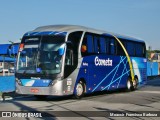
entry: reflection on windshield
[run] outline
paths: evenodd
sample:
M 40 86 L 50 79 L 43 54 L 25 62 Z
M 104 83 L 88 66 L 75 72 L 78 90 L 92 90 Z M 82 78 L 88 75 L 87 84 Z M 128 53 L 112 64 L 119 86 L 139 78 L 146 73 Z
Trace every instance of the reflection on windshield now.
M 17 72 L 22 73 L 30 73 L 55 74 L 60 73 L 61 69 L 62 58 L 61 54 L 60 56 L 58 50 L 64 41 L 64 36 L 43 36 L 40 41 L 40 37 L 38 38 L 36 42 L 34 37 L 33 41 L 34 39 L 34 43 L 32 40 L 32 38 L 29 38 L 29 40 L 23 40 L 28 42 L 24 43 L 24 47 L 19 53 L 18 59 L 18 63 Z

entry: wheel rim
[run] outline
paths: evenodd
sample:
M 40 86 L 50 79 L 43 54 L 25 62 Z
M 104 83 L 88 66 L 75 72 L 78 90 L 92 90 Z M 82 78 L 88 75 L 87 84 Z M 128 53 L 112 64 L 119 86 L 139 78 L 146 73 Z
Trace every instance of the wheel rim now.
M 77 96 L 81 96 L 83 93 L 83 88 L 82 84 L 78 83 L 76 89 L 77 93 L 76 91 L 77 95 Z
M 133 85 L 135 89 L 136 87 L 136 80 L 134 80 Z
M 130 89 L 131 87 L 131 83 L 128 79 L 127 86 L 127 88 Z

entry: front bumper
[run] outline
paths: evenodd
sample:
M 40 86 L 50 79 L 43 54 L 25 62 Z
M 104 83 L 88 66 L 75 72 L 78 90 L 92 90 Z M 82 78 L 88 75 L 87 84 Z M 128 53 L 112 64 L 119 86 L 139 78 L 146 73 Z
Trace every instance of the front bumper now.
M 58 82 L 52 86 L 44 87 L 34 87 L 26 86 L 22 86 L 17 83 L 16 84 L 16 93 L 20 94 L 31 95 L 48 95 L 59 96 L 68 95 L 72 95 L 73 93 L 73 91 L 66 91 L 66 89 L 63 85 L 63 81 L 60 81 Z

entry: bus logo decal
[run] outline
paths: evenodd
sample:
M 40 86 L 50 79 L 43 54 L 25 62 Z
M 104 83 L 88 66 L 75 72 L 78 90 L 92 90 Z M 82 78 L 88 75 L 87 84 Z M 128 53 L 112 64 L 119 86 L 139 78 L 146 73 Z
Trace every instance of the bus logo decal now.
M 111 58 L 105 59 L 101 59 L 96 56 L 95 59 L 95 65 L 98 66 L 112 66 L 113 61 L 111 60 L 109 59 Z

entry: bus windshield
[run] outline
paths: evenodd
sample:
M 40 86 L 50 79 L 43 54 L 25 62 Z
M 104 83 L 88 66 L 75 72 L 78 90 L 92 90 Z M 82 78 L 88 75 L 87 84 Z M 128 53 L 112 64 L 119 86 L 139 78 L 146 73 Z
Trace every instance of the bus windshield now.
M 17 72 L 20 73 L 28 73 L 32 74 L 36 73 L 43 74 L 57 74 L 61 72 L 62 60 L 62 55 L 60 55 L 58 49 L 59 51 L 60 46 L 65 42 L 65 36 L 58 36 L 54 35 L 56 36 L 46 36 L 28 37 L 24 37 L 21 45 L 23 45 L 22 48 L 20 47 L 18 58 L 17 68 Z

